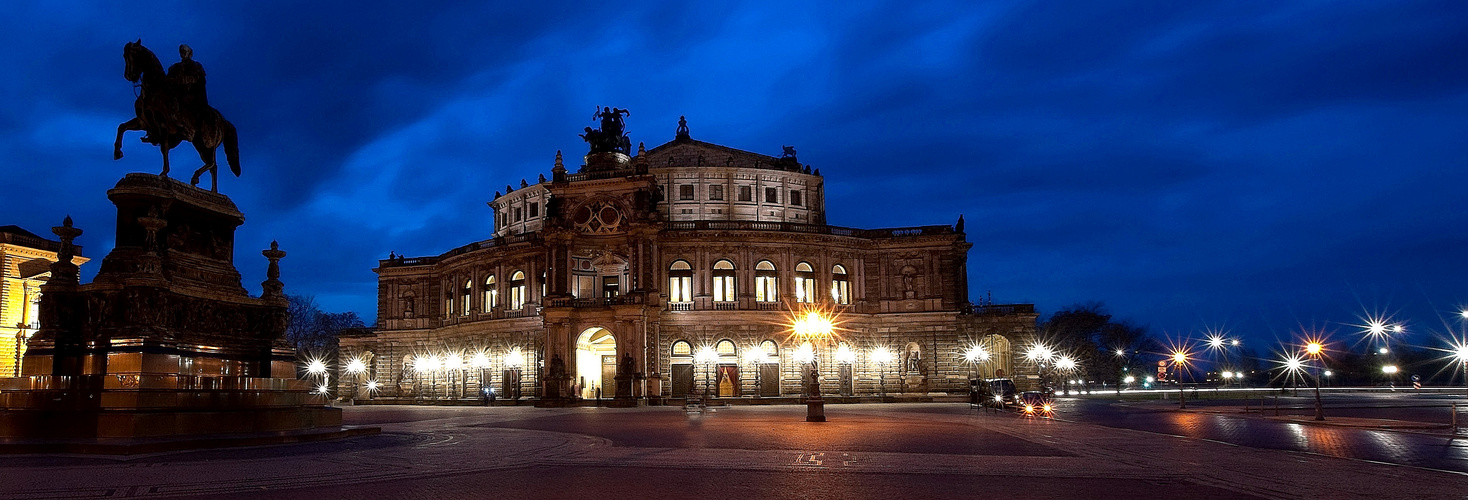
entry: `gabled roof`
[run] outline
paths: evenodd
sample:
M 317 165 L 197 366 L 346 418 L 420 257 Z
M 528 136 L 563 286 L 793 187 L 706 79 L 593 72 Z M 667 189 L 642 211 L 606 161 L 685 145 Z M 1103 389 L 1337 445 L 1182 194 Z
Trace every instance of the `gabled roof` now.
M 733 148 L 684 137 L 681 137 L 646 151 L 644 155 L 647 166 L 651 168 L 674 166 L 694 166 L 760 168 L 796 171 L 802 166 L 795 161 Z
M 8 233 L 21 235 L 39 239 L 45 239 L 18 226 L 14 225 L 6 225 L 4 226 L 0 226 L 0 233 Z

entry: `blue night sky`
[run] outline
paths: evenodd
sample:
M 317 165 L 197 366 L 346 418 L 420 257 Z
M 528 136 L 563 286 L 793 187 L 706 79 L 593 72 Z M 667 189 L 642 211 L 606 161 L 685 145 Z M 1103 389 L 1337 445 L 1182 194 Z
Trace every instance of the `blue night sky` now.
M 630 137 L 651 147 L 672 140 L 678 115 L 687 115 L 693 138 L 771 155 L 790 144 L 826 176 L 830 224 L 866 228 L 944 224 L 966 215 L 974 298 L 991 291 L 996 302 L 1033 302 L 1044 312 L 1086 301 L 1104 301 L 1111 312 L 1175 339 L 1222 327 L 1265 349 L 1303 329 L 1320 329 L 1349 344 L 1364 312 L 1394 314 L 1421 344 L 1459 323 L 1448 316 L 1467 303 L 1468 190 L 1468 5 L 1461 2 L 840 2 L 777 2 L 713 6 L 716 2 L 600 3 L 573 6 L 547 2 L 385 2 L 95 3 L 10 5 L 0 23 L 6 78 L 0 79 L 0 181 L 6 186 L 0 220 L 45 235 L 69 213 L 84 230 L 85 255 L 99 259 L 112 245 L 115 211 L 104 194 L 125 172 L 158 172 L 160 155 L 134 132 L 124 138 L 125 159 L 110 159 L 116 125 L 132 117 L 133 88 L 123 77 L 122 44 L 139 38 L 168 64 L 177 61 L 176 45 L 187 42 L 208 71 L 209 100 L 240 129 L 244 176 L 220 181 L 248 218 L 237 235 L 236 263 L 255 294 L 267 267 L 258 250 L 279 239 L 287 293 L 312 294 L 324 308 L 375 317 L 375 262 L 389 253 L 430 256 L 491 235 L 491 193 L 549 171 L 556 149 L 576 159 L 586 148 L 577 135 L 597 104 L 630 108 Z M 198 160 L 187 144 L 174 153 L 176 175 L 186 179 Z M 83 267 L 88 281 L 98 261 Z

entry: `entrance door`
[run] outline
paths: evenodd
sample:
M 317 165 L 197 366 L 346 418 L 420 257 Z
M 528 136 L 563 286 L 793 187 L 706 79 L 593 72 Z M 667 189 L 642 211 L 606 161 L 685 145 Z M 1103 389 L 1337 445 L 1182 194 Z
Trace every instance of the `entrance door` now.
M 520 396 L 520 371 L 516 369 L 509 369 L 502 372 L 501 393 L 504 397 L 517 400 Z
M 686 397 L 693 390 L 694 372 L 692 364 L 671 364 L 672 372 L 671 384 L 672 388 L 671 397 L 678 398 Z
M 616 386 L 615 378 L 616 374 L 616 355 L 604 355 L 601 359 L 601 386 L 600 384 L 601 393 L 600 397 L 611 397 L 615 396 Z
M 737 397 L 741 396 L 740 383 L 737 365 L 718 365 L 718 397 Z
M 767 363 L 760 366 L 760 395 L 766 397 L 778 397 L 780 394 L 780 375 L 778 363 Z
M 576 344 L 576 373 L 573 380 L 579 382 L 581 392 L 575 396 L 586 399 L 597 398 L 597 389 L 600 388 L 604 396 L 609 397 L 614 394 L 615 382 L 616 342 L 611 332 L 605 328 L 593 327 L 583 331 Z M 612 367 L 609 375 L 607 371 L 608 366 Z

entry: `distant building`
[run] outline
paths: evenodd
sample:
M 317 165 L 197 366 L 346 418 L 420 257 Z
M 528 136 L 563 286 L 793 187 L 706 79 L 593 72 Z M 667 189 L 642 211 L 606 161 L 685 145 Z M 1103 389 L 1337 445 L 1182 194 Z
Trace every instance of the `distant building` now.
M 24 354 L 27 340 L 39 327 L 40 288 L 50 276 L 50 264 L 56 261 L 61 242 L 48 240 L 14 225 L 0 226 L 0 263 L 3 267 L 3 279 L 0 283 L 0 377 L 20 377 L 21 360 Z M 90 260 L 79 255 L 73 258 L 73 264 L 80 265 Z
M 508 185 L 489 202 L 495 233 L 433 257 L 392 257 L 379 261 L 378 317 L 374 329 L 341 338 L 344 356 L 371 359 L 362 375 L 346 375 L 345 385 L 374 381 L 379 398 L 473 397 L 482 388 L 494 388 L 499 396 L 681 398 L 691 393 L 715 397 L 796 396 L 806 390 L 812 358 L 817 359 L 824 392 L 850 396 L 967 391 L 970 377 L 1007 376 L 1019 367 L 1013 349 L 1034 335 L 1035 313 L 1031 304 L 973 304 L 968 285 L 968 249 L 963 223 L 870 230 L 826 225 L 825 177 L 798 161 L 791 147 L 779 158 L 695 140 L 682 125 L 672 141 L 648 150 L 593 150 L 576 173 L 568 172 L 558 151 L 549 179 Z M 797 336 L 791 325 L 812 309 L 835 319 L 831 336 Z M 963 356 L 976 345 L 992 354 L 988 362 L 971 363 Z

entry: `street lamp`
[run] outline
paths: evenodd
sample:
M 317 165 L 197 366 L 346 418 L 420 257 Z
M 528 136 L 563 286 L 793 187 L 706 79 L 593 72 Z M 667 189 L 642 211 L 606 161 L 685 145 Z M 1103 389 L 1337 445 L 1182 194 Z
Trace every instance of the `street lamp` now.
M 319 358 L 312 358 L 307 362 L 306 370 L 308 374 L 315 378 L 318 384 L 316 391 L 326 397 L 329 393 L 329 388 L 326 365 L 323 359 Z
M 834 326 L 831 319 L 815 311 L 807 311 L 803 317 L 797 319 L 793 327 L 795 335 L 808 341 L 823 342 L 828 341 L 833 332 Z M 825 422 L 826 418 L 824 414 L 824 402 L 821 396 L 819 377 L 819 363 L 818 356 L 812 356 L 811 365 L 811 382 L 810 395 L 807 400 L 808 411 L 806 421 L 811 422 Z
M 1465 386 L 1465 394 L 1468 394 L 1468 341 L 1460 341 L 1455 343 L 1453 353 L 1454 358 L 1460 365 L 1460 369 L 1464 372 Z
M 521 393 L 521 389 L 520 385 L 521 369 L 525 362 L 525 357 L 520 347 L 513 347 L 504 355 L 503 364 L 508 372 L 513 375 L 514 387 L 507 386 L 505 397 L 518 400 Z
M 1318 367 L 1316 372 L 1315 397 L 1315 420 L 1320 421 L 1325 420 L 1320 390 L 1321 382 L 1321 376 L 1320 371 L 1323 370 L 1323 362 L 1321 358 L 1324 346 L 1319 342 L 1315 341 L 1311 341 L 1306 344 L 1306 353 L 1314 360 L 1322 363 L 1322 366 Z
M 1185 364 L 1188 360 L 1187 353 L 1180 350 L 1173 353 L 1172 358 L 1179 387 L 1180 393 L 1180 409 L 1186 409 L 1185 390 L 1182 380 L 1182 370 Z
M 352 376 L 353 385 L 352 386 L 351 399 L 354 401 L 358 391 L 359 378 L 366 370 L 365 362 L 359 357 L 353 357 L 346 366 L 345 371 Z
M 873 349 L 871 357 L 879 366 L 879 380 L 880 394 L 884 399 L 885 395 L 885 374 L 886 366 L 895 360 L 895 355 L 891 350 L 884 346 L 880 346 Z
M 751 366 L 755 376 L 755 387 L 753 397 L 757 398 L 761 397 L 762 379 L 761 368 L 767 359 L 767 354 L 762 347 L 756 345 L 749 348 L 745 351 L 744 361 Z
M 479 370 L 478 385 L 479 394 L 483 398 L 488 398 L 490 389 L 486 383 L 487 370 L 491 367 L 492 362 L 488 354 L 487 350 L 477 350 L 470 360 L 470 365 Z
M 695 354 L 695 362 L 705 365 L 705 386 L 704 399 L 706 402 L 709 397 L 712 376 L 711 371 L 712 364 L 717 360 L 717 354 L 712 346 L 705 345 Z

